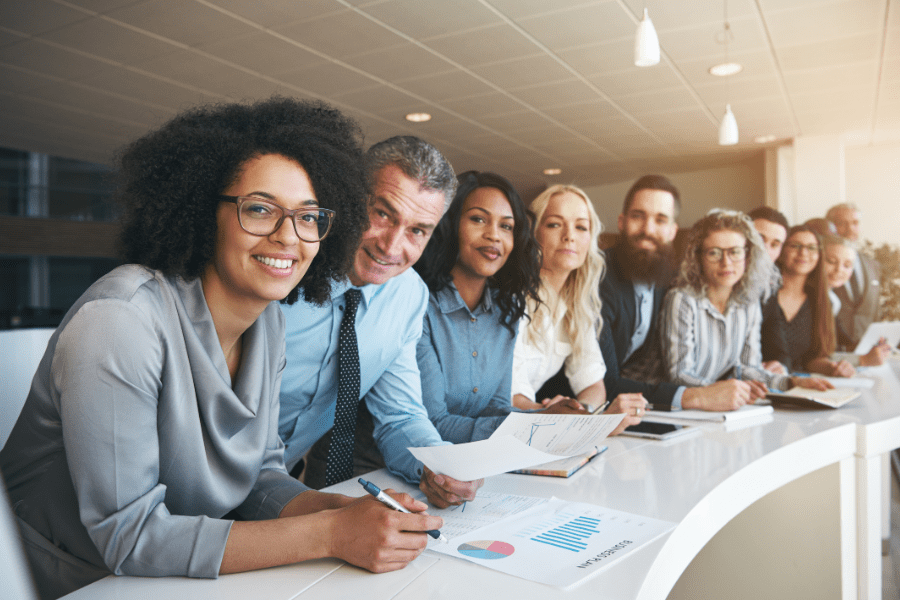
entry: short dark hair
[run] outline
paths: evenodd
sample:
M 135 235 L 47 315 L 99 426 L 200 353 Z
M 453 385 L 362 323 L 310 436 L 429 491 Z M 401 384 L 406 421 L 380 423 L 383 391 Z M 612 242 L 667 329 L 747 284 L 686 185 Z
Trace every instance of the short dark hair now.
M 768 206 L 760 206 L 750 211 L 748 214 L 751 220 L 761 219 L 783 226 L 786 232 L 790 227 L 787 219 L 784 214 L 777 210 Z
M 334 222 L 300 284 L 283 301 L 292 304 L 303 288 L 305 300 L 322 304 L 330 297 L 331 282 L 342 279 L 350 268 L 360 238 L 367 226 L 368 177 L 364 166 L 361 131 L 356 122 L 325 103 L 276 97 L 254 103 L 213 105 L 190 109 L 126 147 L 119 157 L 121 182 L 116 196 L 125 207 L 120 243 L 124 260 L 188 279 L 198 278 L 215 255 L 218 196 L 238 179 L 246 162 L 264 154 L 277 154 L 299 163 L 308 174 L 320 206 L 336 211 Z
M 495 188 L 505 195 L 510 204 L 514 220 L 512 251 L 503 266 L 489 281 L 488 287 L 498 289 L 497 303 L 501 313 L 501 322 L 514 333 L 518 321 L 525 313 L 526 301 L 529 297 L 537 302 L 540 283 L 540 248 L 534 236 L 525 204 L 510 182 L 502 176 L 489 172 L 467 171 L 458 176 L 459 185 L 450 207 L 438 224 L 421 257 L 414 267 L 433 293 L 449 285 L 452 280 L 451 271 L 459 258 L 459 230 L 462 211 L 466 198 L 478 188 Z
M 680 211 L 680 195 L 678 190 L 666 176 L 652 174 L 643 176 L 636 181 L 627 192 L 623 205 L 622 214 L 624 215 L 628 213 L 635 196 L 638 192 L 646 189 L 653 190 L 658 190 L 668 192 L 673 196 L 674 202 L 674 219 L 678 218 Z
M 436 147 L 415 136 L 395 136 L 372 145 L 366 153 L 366 162 L 370 176 L 374 178 L 378 171 L 389 165 L 395 165 L 408 177 L 418 182 L 422 188 L 443 193 L 445 201 L 442 211 L 446 212 L 454 196 L 458 182 L 451 165 Z

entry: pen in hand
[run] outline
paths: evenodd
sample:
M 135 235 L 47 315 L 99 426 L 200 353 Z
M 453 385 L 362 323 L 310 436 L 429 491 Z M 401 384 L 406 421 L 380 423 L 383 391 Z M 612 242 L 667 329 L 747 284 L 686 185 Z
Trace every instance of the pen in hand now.
M 386 506 L 403 513 L 412 514 L 404 507 L 394 499 L 385 493 L 375 485 L 362 478 L 358 478 L 359 482 L 369 494 Z M 447 539 L 441 534 L 439 530 L 429 530 L 425 532 L 433 538 L 444 543 L 448 543 Z

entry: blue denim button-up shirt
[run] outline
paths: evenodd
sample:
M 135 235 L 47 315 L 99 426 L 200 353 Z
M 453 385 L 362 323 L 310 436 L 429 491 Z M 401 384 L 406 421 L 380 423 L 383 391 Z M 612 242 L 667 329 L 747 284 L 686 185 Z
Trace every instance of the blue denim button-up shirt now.
M 417 358 L 422 380 L 422 396 L 429 416 L 444 440 L 456 443 L 476 441 L 488 438 L 512 410 L 510 398 L 513 354 L 517 329 L 514 323 L 512 332 L 499 321 L 501 313 L 490 292 L 485 293 L 481 303 L 471 312 L 452 283 L 431 295 L 424 321 L 423 333 L 417 348 Z

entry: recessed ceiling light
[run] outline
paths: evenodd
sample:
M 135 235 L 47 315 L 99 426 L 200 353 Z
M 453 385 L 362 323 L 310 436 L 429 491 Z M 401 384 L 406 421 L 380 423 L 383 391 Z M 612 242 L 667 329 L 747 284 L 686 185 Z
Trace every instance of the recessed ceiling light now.
M 424 122 L 429 121 L 432 117 L 430 114 L 422 112 L 423 113 L 410 113 L 405 116 L 406 120 L 413 122 Z
M 709 73 L 713 75 L 722 77 L 734 75 L 742 71 L 743 67 L 740 64 L 732 62 L 728 62 L 726 63 L 722 63 L 709 68 Z
M 548 168 L 543 170 L 543 174 L 548 175 L 558 175 L 562 172 L 560 168 Z
M 760 144 L 773 142 L 777 139 L 775 135 L 765 135 L 761 136 L 754 137 L 755 142 Z

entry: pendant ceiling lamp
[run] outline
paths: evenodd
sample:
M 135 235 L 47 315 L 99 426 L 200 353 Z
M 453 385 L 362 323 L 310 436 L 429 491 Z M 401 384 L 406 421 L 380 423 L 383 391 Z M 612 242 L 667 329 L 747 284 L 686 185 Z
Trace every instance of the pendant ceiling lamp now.
M 635 41 L 635 58 L 634 62 L 636 66 L 643 67 L 653 66 L 660 62 L 660 50 L 658 36 L 645 8 L 643 17 L 638 26 Z
M 719 145 L 725 146 L 738 144 L 739 139 L 739 134 L 736 120 L 731 108 L 730 103 L 727 103 L 725 113 L 721 121 L 719 128 Z M 723 41 L 725 48 L 725 59 L 723 64 L 729 64 L 728 55 L 728 46 L 731 35 L 730 27 L 727 16 L 727 0 L 724 0 Z M 726 84 L 726 98 L 730 93 L 730 85 Z
M 721 121 L 719 129 L 719 144 L 724 146 L 737 144 L 739 140 L 739 133 L 735 117 L 731 109 L 730 104 L 727 104 L 725 113 Z

